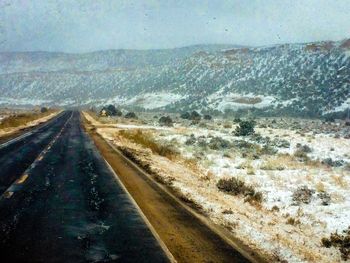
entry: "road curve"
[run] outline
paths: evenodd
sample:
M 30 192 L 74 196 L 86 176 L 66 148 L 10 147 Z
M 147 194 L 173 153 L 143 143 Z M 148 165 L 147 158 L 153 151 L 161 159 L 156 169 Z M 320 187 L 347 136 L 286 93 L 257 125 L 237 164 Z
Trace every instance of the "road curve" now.
M 8 153 L 0 148 L 0 182 L 2 190 L 0 200 L 0 262 L 169 262 L 169 259 L 143 218 L 138 209 L 99 153 L 88 136 L 83 130 L 80 124 L 80 114 L 76 112 L 65 112 L 55 121 L 46 127 L 46 131 L 29 138 L 16 142 L 16 146 L 7 146 Z

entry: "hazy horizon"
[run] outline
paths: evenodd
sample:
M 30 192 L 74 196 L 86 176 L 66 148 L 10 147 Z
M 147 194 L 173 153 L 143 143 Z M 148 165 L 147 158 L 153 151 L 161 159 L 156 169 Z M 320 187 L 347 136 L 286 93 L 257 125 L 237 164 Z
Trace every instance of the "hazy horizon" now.
M 267 46 L 288 43 L 302 43 L 322 41 L 339 41 L 350 37 L 350 22 L 348 16 L 350 12 L 350 1 L 328 1 L 324 0 L 292 1 L 244 1 L 240 0 L 222 1 L 218 0 L 208 1 L 163 1 L 155 0 L 129 1 L 121 0 L 117 1 L 107 0 L 96 2 L 91 0 L 83 1 L 67 1 L 47 0 L 27 1 L 19 0 L 9 1 L 1 0 L 0 5 L 0 52 L 7 52 L 39 51 L 48 52 L 85 53 L 97 51 L 125 49 L 138 50 L 170 49 L 198 45 L 214 45 Z

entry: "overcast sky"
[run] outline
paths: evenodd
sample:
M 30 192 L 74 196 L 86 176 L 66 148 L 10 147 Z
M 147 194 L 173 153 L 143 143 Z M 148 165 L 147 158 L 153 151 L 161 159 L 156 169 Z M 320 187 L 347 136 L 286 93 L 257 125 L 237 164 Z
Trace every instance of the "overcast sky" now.
M 350 37 L 350 0 L 207 0 L 142 0 L 138 1 L 124 0 L 0 0 L 0 51 L 31 51 L 35 50 L 50 51 L 81 52 L 119 48 L 138 49 L 169 48 L 197 44 L 224 43 L 256 46 L 280 43 L 291 43 L 324 40 L 339 40 Z

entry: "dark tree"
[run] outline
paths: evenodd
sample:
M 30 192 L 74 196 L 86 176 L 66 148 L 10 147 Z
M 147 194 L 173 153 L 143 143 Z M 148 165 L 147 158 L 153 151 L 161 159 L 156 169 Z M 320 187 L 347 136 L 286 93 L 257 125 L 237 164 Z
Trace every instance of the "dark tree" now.
M 160 125 L 165 126 L 173 126 L 173 120 L 168 116 L 164 116 L 160 117 L 159 121 Z
M 245 136 L 254 134 L 255 121 L 253 120 L 241 120 L 239 123 L 239 125 L 234 132 L 236 136 Z

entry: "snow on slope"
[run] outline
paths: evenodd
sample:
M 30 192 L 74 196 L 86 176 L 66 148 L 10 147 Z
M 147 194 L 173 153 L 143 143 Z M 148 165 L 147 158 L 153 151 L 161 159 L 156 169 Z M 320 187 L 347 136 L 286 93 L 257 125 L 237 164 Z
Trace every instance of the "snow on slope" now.
M 80 54 L 62 54 L 50 56 L 46 54 L 32 54 L 35 59 L 29 60 L 31 54 L 0 55 L 0 92 L 2 97 L 19 100 L 36 100 L 42 104 L 73 105 L 101 105 L 109 102 L 153 109 L 161 108 L 174 111 L 193 109 L 216 109 L 222 111 L 226 109 L 252 108 L 272 113 L 281 112 L 315 116 L 325 113 L 344 109 L 344 103 L 350 95 L 350 66 L 349 47 L 342 42 L 323 42 L 304 44 L 291 44 L 257 48 L 203 48 L 205 52 L 198 52 L 201 48 L 190 48 L 186 52 L 182 50 L 152 51 L 132 51 Z M 72 59 L 72 64 L 67 63 L 67 59 Z

